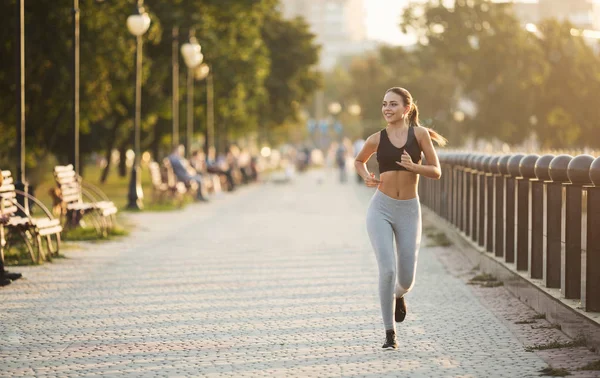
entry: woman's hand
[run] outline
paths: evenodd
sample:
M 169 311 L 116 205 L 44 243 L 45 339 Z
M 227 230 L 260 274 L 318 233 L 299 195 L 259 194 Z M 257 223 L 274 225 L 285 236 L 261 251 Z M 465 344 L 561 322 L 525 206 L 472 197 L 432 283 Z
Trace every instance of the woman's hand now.
M 400 162 L 396 161 L 397 164 L 405 168 L 409 171 L 414 172 L 417 165 L 412 160 L 412 159 L 408 153 L 409 152 L 403 151 Z
M 382 181 L 376 179 L 374 173 L 370 173 L 370 176 L 365 179 L 364 179 L 367 186 L 370 187 L 377 187 L 380 183 L 381 185 Z

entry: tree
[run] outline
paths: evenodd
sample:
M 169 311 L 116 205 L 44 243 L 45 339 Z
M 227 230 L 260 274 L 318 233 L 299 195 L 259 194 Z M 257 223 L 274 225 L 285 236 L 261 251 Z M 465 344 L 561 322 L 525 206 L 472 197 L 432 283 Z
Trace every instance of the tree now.
M 302 19 L 284 20 L 279 11 L 273 11 L 266 17 L 261 32 L 262 37 L 269 52 L 270 66 L 270 72 L 265 81 L 266 96 L 260 107 L 260 122 L 264 131 L 289 122 L 298 121 L 298 111 L 301 104 L 307 101 L 309 97 L 320 85 L 320 74 L 315 71 L 314 67 L 318 62 L 319 49 L 315 43 L 315 36 L 309 30 L 309 25 Z

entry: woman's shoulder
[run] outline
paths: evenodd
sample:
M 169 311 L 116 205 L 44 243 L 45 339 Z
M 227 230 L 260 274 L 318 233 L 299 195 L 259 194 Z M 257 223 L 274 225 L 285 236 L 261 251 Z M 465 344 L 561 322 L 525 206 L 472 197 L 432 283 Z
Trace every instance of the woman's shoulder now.
M 428 138 L 429 136 L 429 130 L 427 127 L 419 126 L 413 126 L 415 138 L 416 137 L 419 141 L 424 140 L 424 138 Z
M 381 131 L 379 131 L 371 135 L 367 138 L 366 143 L 378 145 L 380 141 L 381 133 Z

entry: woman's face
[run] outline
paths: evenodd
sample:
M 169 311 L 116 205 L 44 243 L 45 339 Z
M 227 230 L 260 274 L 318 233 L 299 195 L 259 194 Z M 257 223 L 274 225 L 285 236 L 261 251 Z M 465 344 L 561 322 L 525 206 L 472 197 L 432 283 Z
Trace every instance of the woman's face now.
M 398 122 L 403 119 L 405 115 L 408 111 L 408 106 L 404 106 L 403 98 L 399 95 L 393 92 L 389 92 L 385 94 L 382 105 L 382 113 L 387 123 L 393 123 Z

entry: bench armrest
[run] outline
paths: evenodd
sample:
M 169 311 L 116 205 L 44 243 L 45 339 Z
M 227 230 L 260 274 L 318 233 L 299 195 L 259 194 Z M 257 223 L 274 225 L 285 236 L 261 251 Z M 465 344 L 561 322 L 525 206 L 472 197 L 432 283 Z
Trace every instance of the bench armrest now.
M 54 219 L 51 212 L 47 209 L 47 208 L 40 200 L 28 193 L 18 190 L 15 189 L 15 193 L 22 195 L 26 197 L 30 200 L 34 202 L 45 214 L 49 219 Z

